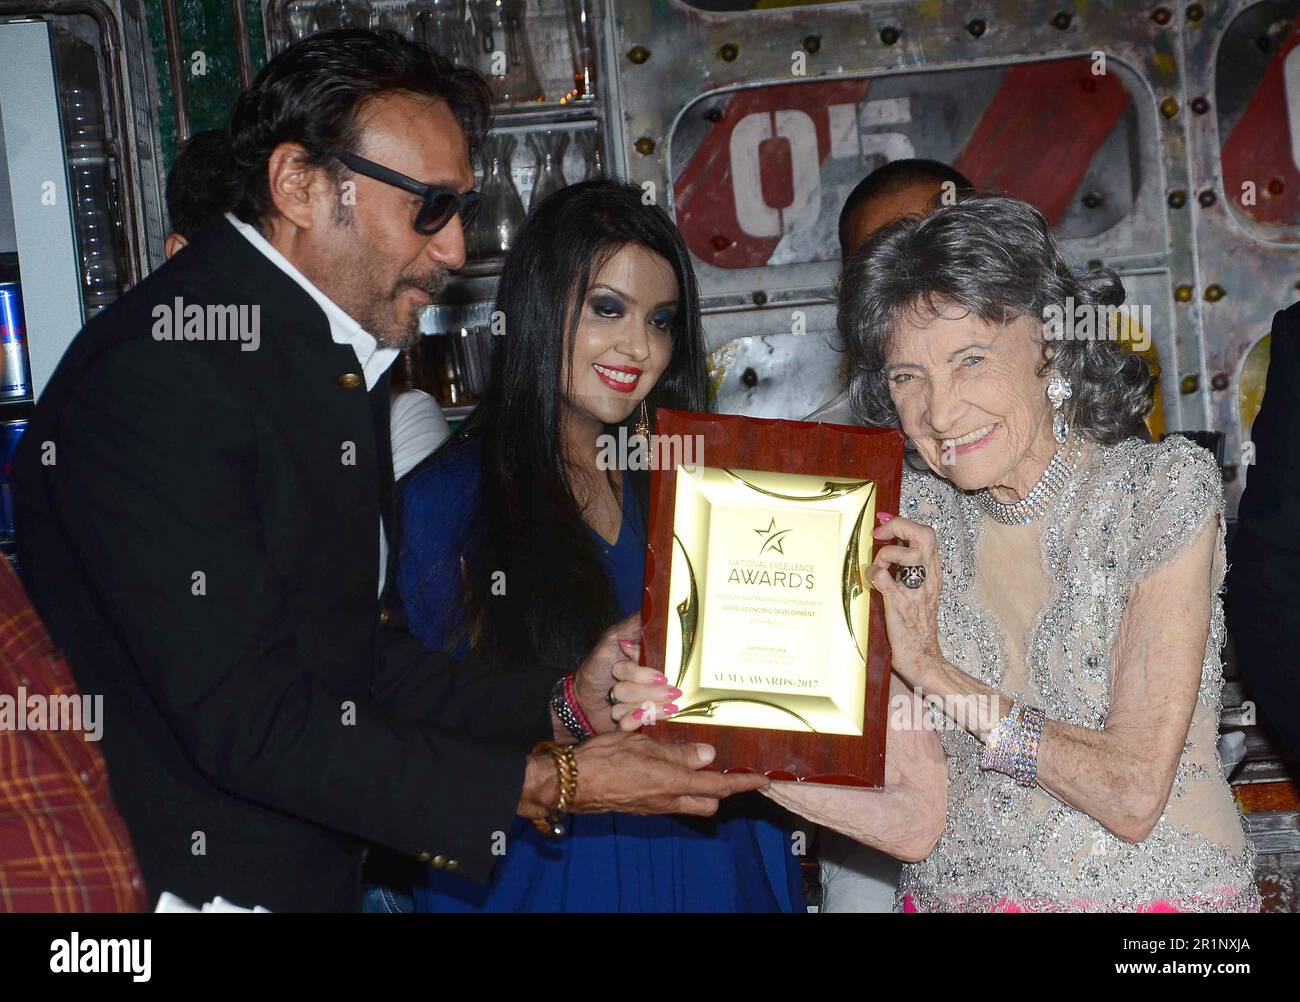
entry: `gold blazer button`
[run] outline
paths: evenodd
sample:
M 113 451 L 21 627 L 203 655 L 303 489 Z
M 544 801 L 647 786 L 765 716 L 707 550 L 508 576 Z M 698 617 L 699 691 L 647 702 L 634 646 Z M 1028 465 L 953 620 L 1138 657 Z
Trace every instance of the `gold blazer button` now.
M 338 377 L 338 383 L 342 388 L 349 389 L 353 389 L 361 386 L 363 382 L 362 378 L 359 374 L 352 372 L 347 372 Z
M 390 612 L 386 609 L 382 609 L 378 618 L 380 625 L 384 625 L 388 623 L 390 619 Z

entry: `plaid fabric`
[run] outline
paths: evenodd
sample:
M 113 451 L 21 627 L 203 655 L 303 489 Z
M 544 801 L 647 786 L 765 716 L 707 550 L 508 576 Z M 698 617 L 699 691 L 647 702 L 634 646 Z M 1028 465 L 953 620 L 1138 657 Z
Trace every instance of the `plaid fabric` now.
M 106 763 L 98 748 L 80 732 L 64 730 L 18 730 L 16 719 L 11 726 L 0 726 L 0 912 L 143 911 L 149 907 L 144 883 L 125 824 L 110 799 Z M 0 556 L 0 693 L 17 700 L 21 686 L 26 697 L 78 696 L 77 684 L 31 605 L 9 561 Z

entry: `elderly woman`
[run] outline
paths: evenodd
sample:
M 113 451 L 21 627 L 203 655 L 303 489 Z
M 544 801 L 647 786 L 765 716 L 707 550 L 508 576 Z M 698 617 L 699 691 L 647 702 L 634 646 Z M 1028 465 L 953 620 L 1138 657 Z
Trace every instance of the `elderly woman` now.
M 1224 623 L 1219 595 L 1225 563 L 1222 480 L 1210 455 L 1181 436 L 1156 445 L 1142 439 L 1154 383 L 1143 361 L 1112 340 L 1057 340 L 1044 315 L 1068 300 L 1094 312 L 1094 329 L 1103 332 L 1125 293 L 1113 271 L 1071 274 L 1041 213 L 1018 199 L 990 194 L 889 225 L 849 264 L 841 281 L 840 326 L 852 353 L 851 397 L 863 423 L 900 426 L 928 472 L 905 472 L 900 516 L 883 515 L 870 581 L 883 597 L 895 675 L 932 705 L 919 724 L 891 713 L 885 787 L 867 792 L 774 783 L 770 796 L 801 814 L 906 859 L 895 905 L 905 911 L 1166 910 L 1258 911 L 1251 848 L 1216 751 Z

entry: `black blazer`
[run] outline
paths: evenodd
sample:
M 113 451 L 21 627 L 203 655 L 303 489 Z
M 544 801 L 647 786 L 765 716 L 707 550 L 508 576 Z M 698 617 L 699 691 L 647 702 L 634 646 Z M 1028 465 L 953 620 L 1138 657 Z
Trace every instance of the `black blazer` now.
M 1241 500 L 1227 579 L 1227 616 L 1238 656 L 1238 667 L 1263 721 L 1270 725 L 1291 755 L 1300 761 L 1300 303 L 1275 314 L 1265 396 L 1250 436 L 1255 448 L 1255 463 L 1248 468 L 1246 489 Z
M 527 747 L 551 733 L 546 673 L 449 659 L 426 650 L 406 629 L 392 582 L 397 559 L 387 377 L 367 394 L 353 349 L 332 342 L 326 317 L 313 300 L 223 219 L 81 330 L 32 414 L 14 463 L 19 557 L 34 604 L 67 656 L 82 692 L 104 695 L 104 745 L 115 799 L 129 825 L 152 897 L 167 889 L 197 904 L 219 894 L 239 904 L 282 910 L 356 910 L 365 844 L 455 860 L 458 873 L 482 881 L 491 873 L 493 833 L 508 830 L 520 795 Z M 245 352 L 238 341 L 156 340 L 157 307 L 172 307 L 179 296 L 183 305 L 260 307 L 260 348 Z M 378 599 L 378 523 L 382 511 L 390 545 L 384 601 Z

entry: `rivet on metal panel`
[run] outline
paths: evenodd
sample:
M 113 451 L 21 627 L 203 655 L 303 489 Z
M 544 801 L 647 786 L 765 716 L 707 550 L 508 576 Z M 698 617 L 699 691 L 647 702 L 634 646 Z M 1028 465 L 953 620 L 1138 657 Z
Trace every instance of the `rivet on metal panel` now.
M 974 37 L 978 38 L 984 34 L 987 28 L 987 24 L 985 20 L 981 18 L 975 18 L 967 23 L 966 28 L 969 33 Z
M 1061 11 L 1054 15 L 1052 22 L 1053 26 L 1060 30 L 1065 30 L 1069 28 L 1072 22 L 1072 16 L 1069 12 Z
M 649 156 L 655 151 L 655 143 L 653 139 L 644 136 L 637 139 L 634 144 L 634 147 L 638 153 L 644 156 Z
M 1267 194 L 1272 197 L 1278 197 L 1282 195 L 1285 189 L 1285 181 L 1280 177 L 1275 176 L 1269 180 L 1266 189 Z
M 1225 295 L 1225 291 L 1222 286 L 1216 284 L 1212 284 L 1206 287 L 1204 294 L 1204 298 L 1209 302 L 1219 302 Z
M 1182 378 L 1180 382 L 1180 392 L 1185 395 L 1189 395 L 1196 392 L 1199 388 L 1199 375 L 1193 374 Z
M 900 34 L 900 30 L 892 26 L 887 26 L 880 31 L 880 37 L 883 44 L 891 46 L 899 40 Z
M 1164 117 L 1171 119 L 1178 113 L 1179 107 L 1178 102 L 1172 97 L 1162 101 L 1160 105 L 1160 110 Z
M 1192 297 L 1192 286 L 1185 284 L 1176 286 L 1174 295 L 1177 302 L 1182 303 L 1187 303 L 1191 301 Z
M 813 54 L 819 52 L 821 45 L 821 36 L 814 34 L 810 34 L 803 39 L 802 46 L 808 53 Z
M 756 305 L 761 306 L 765 305 L 768 300 L 767 292 L 759 290 L 752 293 L 752 300 Z
M 758 377 L 756 372 L 752 367 L 748 367 L 741 372 L 740 381 L 744 386 L 752 388 L 758 384 Z
M 738 55 L 738 46 L 733 43 L 726 43 L 718 49 L 718 57 L 724 61 L 730 62 L 735 60 Z
M 645 63 L 650 56 L 649 50 L 642 46 L 638 45 L 631 48 L 627 54 L 627 58 L 632 62 L 639 65 Z
M 1201 95 L 1192 100 L 1191 107 L 1194 113 L 1199 114 L 1203 114 L 1209 110 L 1209 103 L 1207 99 Z
M 1082 201 L 1085 208 L 1090 209 L 1095 209 L 1101 206 L 1103 201 L 1102 197 L 1097 192 L 1088 192 L 1083 196 Z
M 732 246 L 733 241 L 724 235 L 718 234 L 711 238 L 710 243 L 714 250 L 720 253 Z
M 1198 201 L 1201 206 L 1205 207 L 1209 207 L 1214 205 L 1216 201 L 1216 196 L 1213 190 L 1207 189 L 1198 194 Z
M 1172 208 L 1178 209 L 1184 207 L 1186 203 L 1186 191 L 1179 189 L 1171 192 L 1168 196 L 1168 205 Z
M 1230 380 L 1227 374 L 1221 372 L 1213 375 L 1211 382 L 1212 389 L 1220 392 L 1228 388 Z
M 1156 24 L 1162 26 L 1166 25 L 1170 22 L 1172 15 L 1169 9 L 1164 7 L 1158 7 L 1152 13 L 1151 18 Z
M 704 113 L 704 117 L 709 121 L 713 123 L 719 122 L 723 119 L 724 115 L 722 108 L 714 106 L 707 109 Z
M 1201 20 L 1204 12 L 1202 5 L 1198 3 L 1193 3 L 1187 7 L 1185 13 L 1186 17 L 1189 22 L 1197 22 Z

